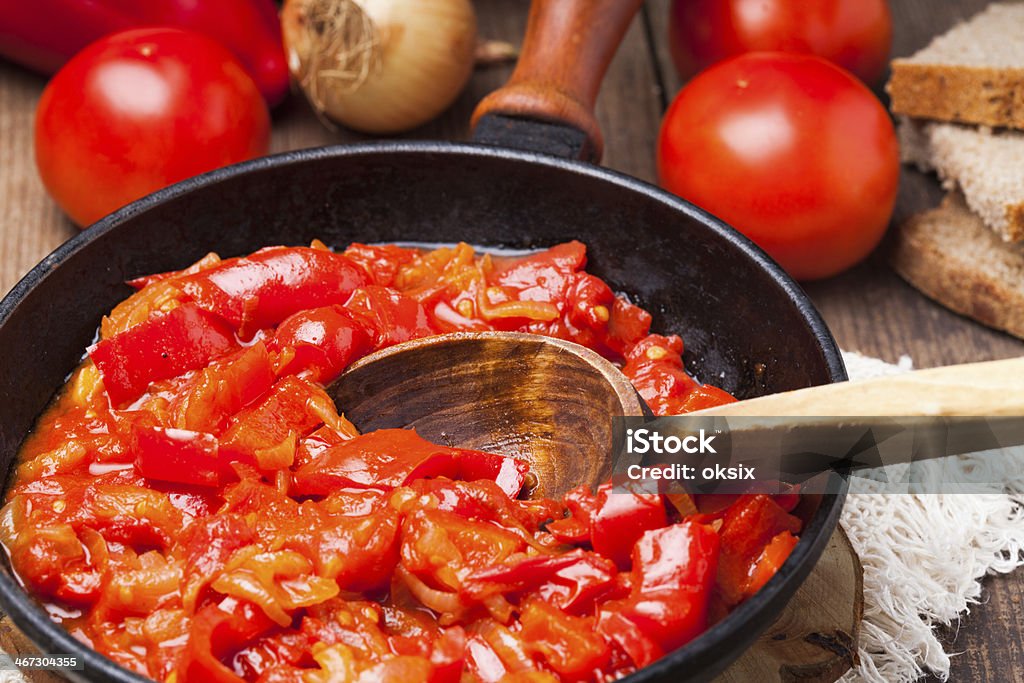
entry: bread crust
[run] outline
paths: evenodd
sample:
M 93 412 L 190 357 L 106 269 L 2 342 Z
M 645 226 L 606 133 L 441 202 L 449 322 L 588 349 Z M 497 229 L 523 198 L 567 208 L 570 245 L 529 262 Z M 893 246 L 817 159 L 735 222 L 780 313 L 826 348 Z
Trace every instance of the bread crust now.
M 1006 265 L 1024 273 L 1024 252 L 1011 245 L 997 241 L 981 223 L 981 219 L 969 211 L 959 195 L 949 195 L 940 207 L 912 217 L 896 230 L 889 257 L 892 266 L 909 284 L 947 308 L 994 328 L 1006 331 L 1024 339 L 1024 284 L 1017 278 L 1007 275 Z M 990 239 L 988 255 L 1002 267 L 994 267 L 975 253 L 965 254 L 961 242 L 980 239 Z
M 897 114 L 953 122 L 1024 129 L 1024 68 L 1006 68 L 922 63 L 898 58 L 892 62 L 892 74 L 886 88 L 891 98 L 891 110 Z

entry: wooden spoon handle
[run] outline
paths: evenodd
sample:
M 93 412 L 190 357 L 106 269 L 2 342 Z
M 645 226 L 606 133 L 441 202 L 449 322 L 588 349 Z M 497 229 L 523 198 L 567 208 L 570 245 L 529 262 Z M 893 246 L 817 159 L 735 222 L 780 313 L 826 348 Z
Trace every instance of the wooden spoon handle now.
M 695 413 L 700 415 L 737 416 L 880 416 L 1024 416 L 1024 357 L 1012 359 L 959 365 L 916 371 L 900 375 L 800 389 L 725 405 Z
M 599 126 L 593 111 L 600 85 L 609 64 L 642 0 L 533 0 L 519 62 L 507 84 L 484 99 L 473 114 L 473 126 L 485 114 L 498 114 L 565 124 L 581 130 L 588 136 L 596 161 L 600 158 L 603 142 Z

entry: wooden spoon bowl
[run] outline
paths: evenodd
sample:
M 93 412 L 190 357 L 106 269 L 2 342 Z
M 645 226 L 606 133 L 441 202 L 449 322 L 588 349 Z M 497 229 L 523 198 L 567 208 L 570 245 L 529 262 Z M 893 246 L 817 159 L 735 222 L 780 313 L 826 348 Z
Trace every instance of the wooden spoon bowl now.
M 378 351 L 355 363 L 327 389 L 335 404 L 363 432 L 386 428 L 413 428 L 424 438 L 442 444 L 501 453 L 529 461 L 534 480 L 526 493 L 532 497 L 555 497 L 582 484 L 596 485 L 610 478 L 614 448 L 613 415 L 640 416 L 647 409 L 626 377 L 610 362 L 590 349 L 567 341 L 529 334 L 497 332 L 443 334 L 415 340 Z

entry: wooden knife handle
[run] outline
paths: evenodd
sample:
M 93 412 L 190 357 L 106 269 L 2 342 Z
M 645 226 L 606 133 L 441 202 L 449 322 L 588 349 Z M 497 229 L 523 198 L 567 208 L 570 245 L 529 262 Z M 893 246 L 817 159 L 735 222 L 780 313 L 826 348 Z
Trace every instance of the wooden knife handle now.
M 473 126 L 485 114 L 499 114 L 564 124 L 577 128 L 587 134 L 598 161 L 603 147 L 603 139 L 594 112 L 596 98 L 606 70 L 642 0 L 533 0 L 529 13 L 527 29 L 517 66 L 507 84 L 487 97 L 477 107 L 473 116 Z
M 922 416 L 1024 416 L 1024 357 L 1005 360 L 967 364 L 923 370 L 893 376 L 807 388 L 748 400 L 716 407 L 694 414 L 729 416 L 877 416 L 881 417 Z

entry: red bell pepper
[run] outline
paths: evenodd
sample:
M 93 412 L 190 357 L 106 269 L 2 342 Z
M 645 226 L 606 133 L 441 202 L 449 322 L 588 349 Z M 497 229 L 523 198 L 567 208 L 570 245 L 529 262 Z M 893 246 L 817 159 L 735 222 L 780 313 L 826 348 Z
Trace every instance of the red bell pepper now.
M 495 593 L 535 591 L 538 596 L 547 602 L 570 614 L 584 614 L 592 609 L 595 599 L 606 596 L 616 588 L 615 578 L 617 572 L 614 564 L 594 553 L 578 549 L 561 555 L 530 557 L 510 565 L 500 565 L 474 571 L 463 580 L 464 589 L 468 595 L 479 598 Z
M 616 492 L 609 483 L 599 487 L 597 499 L 598 506 L 591 520 L 590 540 L 595 551 L 613 561 L 621 569 L 628 569 L 634 546 L 645 532 L 663 527 L 667 524 L 667 513 L 661 496 L 657 494 L 638 494 L 626 491 Z
M 276 447 L 294 434 L 299 438 L 304 437 L 324 421 L 322 414 L 315 409 L 315 404 L 330 405 L 331 401 L 321 388 L 302 379 L 289 375 L 280 379 L 262 400 L 237 413 L 231 420 L 228 428 L 220 438 L 223 459 L 249 461 L 258 457 L 258 452 Z
M 186 372 L 206 366 L 210 361 L 223 355 L 238 347 L 237 341 L 229 328 L 220 321 L 194 305 L 185 304 L 165 314 L 157 314 L 119 334 L 101 341 L 89 348 L 88 354 L 98 368 L 112 404 L 118 406 L 138 397 L 151 382 L 176 377 Z
M 526 461 L 493 453 L 464 449 L 457 449 L 458 477 L 464 481 L 487 480 L 494 481 L 512 500 L 518 496 L 525 482 L 526 475 L 529 471 L 529 465 Z
M 226 469 L 220 459 L 217 440 L 213 435 L 178 429 L 137 426 L 134 430 L 136 459 L 135 466 L 138 472 L 148 479 L 200 486 L 219 487 Z
M 590 542 L 591 521 L 598 507 L 597 499 L 587 486 L 581 486 L 570 491 L 565 495 L 564 499 L 570 515 L 547 524 L 545 529 L 560 542 L 577 545 L 581 545 Z
M 354 290 L 365 283 L 367 276 L 360 268 L 343 256 L 323 249 L 303 248 L 267 247 L 247 257 L 227 260 L 218 266 L 180 279 L 181 288 L 201 308 L 223 318 L 242 330 L 248 338 L 259 329 L 276 325 L 291 315 L 305 309 L 345 303 Z
M 411 430 L 399 429 L 384 429 L 365 434 L 328 449 L 316 460 L 299 468 L 294 474 L 295 490 L 301 495 L 326 495 L 339 488 L 351 487 L 396 488 L 419 478 L 445 476 L 453 479 L 459 474 L 456 460 L 457 450 L 429 442 Z
M 192 30 L 206 35 L 230 49 L 240 60 L 270 106 L 279 103 L 288 92 L 290 78 L 276 9 L 272 0 L 218 0 L 212 1 L 172 0 L 38 0 L 34 2 L 8 4 L 0 15 L 0 55 L 44 73 L 52 73 L 88 44 L 111 33 L 139 27 L 166 26 Z
M 746 588 L 747 595 L 752 595 L 758 591 L 772 578 L 788 557 L 798 542 L 798 538 L 788 531 L 783 531 L 772 539 L 756 561 L 750 574 Z
M 591 681 L 595 671 L 601 671 L 609 661 L 611 653 L 607 644 L 594 630 L 593 619 L 571 616 L 542 600 L 533 599 L 525 602 L 520 617 L 522 628 L 519 635 L 528 645 L 529 649 L 539 654 L 558 675 L 562 681 Z
M 370 283 L 386 287 L 392 287 L 397 274 L 401 266 L 412 262 L 418 254 L 417 250 L 389 244 L 379 245 L 369 245 L 358 243 L 353 243 L 342 253 L 348 258 L 364 269 L 370 277 Z
M 178 418 L 177 424 L 186 429 L 217 434 L 226 427 L 229 419 L 245 407 L 259 399 L 271 389 L 275 378 L 270 356 L 264 343 L 258 342 L 213 363 L 205 369 L 196 373 L 182 390 L 169 401 L 168 410 Z
M 721 538 L 722 550 L 718 571 L 718 584 L 723 598 L 728 605 L 735 605 L 756 591 L 751 581 L 759 560 L 767 545 L 776 537 L 784 532 L 795 534 L 801 529 L 801 520 L 789 514 L 768 495 L 758 494 L 743 496 L 726 511 L 719 533 Z M 763 585 L 774 572 L 758 579 Z M 761 567 L 761 572 L 769 572 L 769 566 Z
M 301 311 L 285 319 L 277 328 L 273 340 L 273 347 L 277 350 L 291 349 L 293 356 L 279 371 L 283 373 L 294 374 L 305 373 L 311 380 L 324 384 L 329 383 L 351 363 L 372 350 L 372 338 L 365 326 L 357 321 L 340 305 L 336 305 Z
M 219 605 L 209 605 L 198 611 L 192 621 L 191 634 L 182 654 L 177 672 L 180 683 L 245 683 L 243 679 L 222 662 L 247 644 L 271 629 L 275 625 L 259 608 L 249 603 L 227 598 Z
M 438 333 L 432 326 L 422 304 L 418 301 L 388 288 L 375 285 L 369 285 L 355 291 L 346 306 L 349 311 L 373 331 L 376 349 L 383 348 Z
M 625 600 L 605 602 L 598 620 L 598 630 L 617 641 L 628 653 L 636 649 L 634 661 L 639 667 L 648 662 L 639 661 L 659 651 L 668 652 L 683 645 L 701 633 L 706 626 L 708 605 L 715 579 L 719 555 L 719 536 L 709 527 L 684 520 L 678 524 L 650 531 L 644 534 L 634 547 L 631 594 Z M 629 628 L 624 639 L 619 629 L 624 625 L 621 619 L 605 612 L 617 613 L 636 626 L 636 633 Z M 632 645 L 622 642 L 641 634 L 644 640 Z

